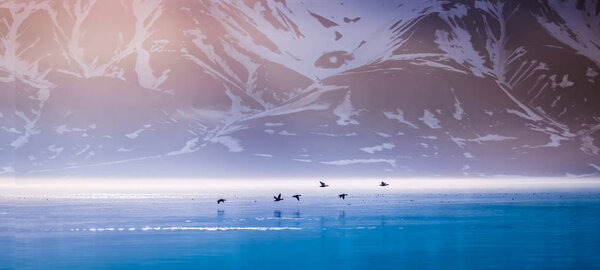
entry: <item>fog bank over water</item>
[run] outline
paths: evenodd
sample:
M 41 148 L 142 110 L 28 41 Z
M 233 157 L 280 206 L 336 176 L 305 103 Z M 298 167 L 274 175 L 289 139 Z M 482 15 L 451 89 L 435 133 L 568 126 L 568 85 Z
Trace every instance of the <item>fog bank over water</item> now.
M 600 190 L 600 178 L 594 178 L 475 178 L 435 178 L 347 179 L 337 178 L 324 181 L 330 186 L 326 188 L 319 188 L 319 179 L 300 178 L 296 179 L 181 179 L 155 179 L 73 178 L 5 178 L 0 180 L 0 187 L 3 197 L 12 197 L 26 195 L 31 198 L 38 197 L 59 197 L 64 196 L 73 198 L 102 197 L 138 198 L 143 197 L 172 197 L 200 195 L 205 196 L 212 194 L 213 196 L 226 195 L 241 197 L 249 197 L 262 196 L 269 198 L 275 193 L 283 193 L 290 196 L 297 193 L 316 195 L 336 194 L 345 192 L 355 194 L 365 194 L 440 193 L 462 193 L 543 192 L 594 191 Z M 378 186 L 382 180 L 390 185 L 385 187 Z

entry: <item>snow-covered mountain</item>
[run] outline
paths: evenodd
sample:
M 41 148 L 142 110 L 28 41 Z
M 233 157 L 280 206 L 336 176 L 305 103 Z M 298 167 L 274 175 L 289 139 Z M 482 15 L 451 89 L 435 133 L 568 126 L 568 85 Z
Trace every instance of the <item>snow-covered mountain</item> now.
M 4 1 L 0 1 L 0 173 L 21 175 L 176 176 L 208 177 L 219 176 L 483 176 L 506 175 L 552 176 L 600 175 L 600 3 L 596 1 L 300 1 L 235 0 L 227 1 L 155 0 L 91 1 Z

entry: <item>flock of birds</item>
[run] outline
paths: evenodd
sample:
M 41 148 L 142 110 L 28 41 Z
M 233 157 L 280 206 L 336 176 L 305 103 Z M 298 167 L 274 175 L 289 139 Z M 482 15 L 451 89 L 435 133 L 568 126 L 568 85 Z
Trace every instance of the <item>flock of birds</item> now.
M 273 197 L 275 202 L 281 201 L 284 200 L 281 193 L 277 194 L 279 195 Z M 343 194 L 339 194 L 338 197 L 344 200 L 345 200 L 345 197 L 349 195 L 345 193 L 341 193 Z M 330 186 L 321 181 L 320 182 L 320 188 L 325 188 Z M 296 195 L 291 196 L 299 201 L 300 201 L 301 194 L 294 194 Z M 227 200 L 223 198 L 221 198 L 217 200 L 217 204 L 223 203 Z M 378 185 L 384 187 L 389 185 L 389 184 L 383 181 Z

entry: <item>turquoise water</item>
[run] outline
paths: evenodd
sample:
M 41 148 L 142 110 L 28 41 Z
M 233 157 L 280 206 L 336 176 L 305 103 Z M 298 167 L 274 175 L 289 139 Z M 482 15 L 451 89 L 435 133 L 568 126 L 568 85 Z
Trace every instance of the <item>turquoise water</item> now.
M 20 198 L 0 201 L 0 269 L 77 269 L 126 268 L 251 269 L 502 269 L 510 268 L 527 269 L 600 269 L 600 193 L 503 193 L 499 194 L 411 194 L 350 196 L 345 200 L 306 196 L 301 203 L 287 199 L 280 203 L 271 202 L 268 198 L 233 198 L 218 206 L 209 198 L 156 198 L 40 199 Z

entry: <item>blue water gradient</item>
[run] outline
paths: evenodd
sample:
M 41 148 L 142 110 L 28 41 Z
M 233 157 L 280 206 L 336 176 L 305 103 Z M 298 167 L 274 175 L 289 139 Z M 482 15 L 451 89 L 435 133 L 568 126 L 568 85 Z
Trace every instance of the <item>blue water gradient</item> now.
M 535 269 L 600 269 L 600 193 L 572 193 L 431 194 L 407 194 L 350 196 L 346 200 L 308 196 L 299 202 L 288 198 L 281 203 L 272 202 L 269 198 L 232 198 L 224 204 L 216 205 L 212 198 L 184 197 L 179 198 L 97 199 L 40 199 L 22 198 L 0 201 L 0 268 L 17 269 L 230 269 Z

